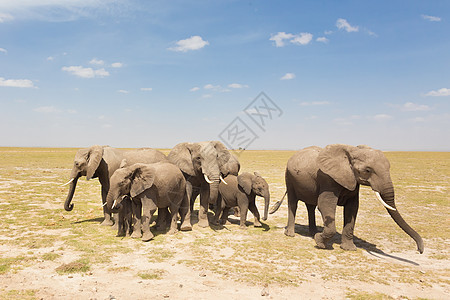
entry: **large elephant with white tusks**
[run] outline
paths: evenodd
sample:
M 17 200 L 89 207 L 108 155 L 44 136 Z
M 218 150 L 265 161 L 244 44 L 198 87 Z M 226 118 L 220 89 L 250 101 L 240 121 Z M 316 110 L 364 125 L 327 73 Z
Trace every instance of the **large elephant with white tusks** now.
M 157 150 L 149 148 L 145 148 L 130 150 L 123 150 L 105 146 L 95 145 L 91 147 L 78 150 L 75 156 L 73 167 L 71 173 L 71 179 L 65 185 L 70 184 L 68 194 L 64 205 L 65 211 L 71 211 L 74 206 L 71 202 L 74 195 L 78 179 L 84 175 L 88 181 L 92 178 L 98 178 L 101 185 L 101 190 L 104 216 L 104 220 L 101 225 L 113 225 L 114 223 L 111 217 L 111 212 L 105 207 L 106 199 L 110 185 L 110 178 L 115 171 L 122 166 L 137 163 L 145 163 L 168 162 L 167 157 L 161 152 Z
M 310 234 L 314 236 L 318 248 L 326 248 L 329 241 L 336 233 L 335 219 L 336 205 L 344 206 L 344 227 L 342 233 L 341 248 L 345 250 L 356 250 L 353 240 L 353 234 L 359 203 L 359 188 L 361 184 L 371 187 L 394 221 L 416 242 L 419 252 L 423 254 L 424 248 L 423 240 L 420 235 L 408 225 L 402 217 L 396 207 L 394 193 L 394 187 L 390 175 L 390 163 L 382 152 L 366 146 L 354 146 L 339 144 L 335 144 L 322 148 L 314 146 L 297 151 L 288 161 L 285 176 L 288 200 L 288 222 L 285 232 L 286 236 L 294 236 L 295 217 L 297 208 L 298 200 L 305 202 L 308 212 Z M 315 210 L 317 206 L 323 218 L 324 229 L 322 233 L 317 233 L 315 218 Z M 281 200 L 275 204 L 270 213 L 275 212 L 281 204 Z
M 217 202 L 220 181 L 229 174 L 235 174 L 239 171 L 240 165 L 237 157 L 231 154 L 224 144 L 218 141 L 208 141 L 196 143 L 181 143 L 176 145 L 168 155 L 169 161 L 178 166 L 183 173 L 186 179 L 186 190 L 192 208 L 196 195 L 195 188 L 199 189 L 200 197 L 199 220 L 198 224 L 201 228 L 209 226 L 207 215 L 209 204 L 216 204 Z

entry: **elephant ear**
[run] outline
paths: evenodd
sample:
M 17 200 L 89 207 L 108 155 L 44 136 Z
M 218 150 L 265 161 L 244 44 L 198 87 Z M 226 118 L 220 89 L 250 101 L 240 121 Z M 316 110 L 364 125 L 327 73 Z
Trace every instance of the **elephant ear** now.
M 191 176 L 195 176 L 195 172 L 192 160 L 191 150 L 192 146 L 192 144 L 188 143 L 180 143 L 175 146 L 170 152 L 167 158 L 172 163 L 179 167 L 183 172 Z
M 123 168 L 127 166 L 127 160 L 125 159 L 123 159 L 120 164 L 119 168 Z
M 212 145 L 213 145 L 217 152 L 217 157 L 218 165 L 221 166 L 226 165 L 224 164 L 228 163 L 231 158 L 231 154 L 230 153 L 224 144 L 219 141 L 211 141 Z
M 94 175 L 103 157 L 103 147 L 98 145 L 97 145 L 90 147 L 87 156 L 87 171 L 86 176 L 87 180 L 90 180 Z
M 225 177 L 231 174 L 237 176 L 239 172 L 240 168 L 240 164 L 238 159 L 234 154 L 230 154 L 230 158 L 221 168 L 221 172 L 223 175 Z
M 357 183 L 351 164 L 351 157 L 349 153 L 353 147 L 347 145 L 335 144 L 333 145 L 329 145 L 320 151 L 317 161 L 319 167 L 321 171 L 328 175 L 339 184 L 345 188 L 352 191 L 355 190 Z
M 153 185 L 155 178 L 155 170 L 154 168 L 144 164 L 136 164 L 131 167 L 130 168 L 132 181 L 131 179 L 130 197 L 134 197 L 140 194 Z
M 252 189 L 252 182 L 253 184 L 252 177 L 253 177 L 252 174 L 246 172 L 244 173 L 243 173 L 238 176 L 237 175 L 238 184 L 244 191 L 248 196 L 251 193 Z

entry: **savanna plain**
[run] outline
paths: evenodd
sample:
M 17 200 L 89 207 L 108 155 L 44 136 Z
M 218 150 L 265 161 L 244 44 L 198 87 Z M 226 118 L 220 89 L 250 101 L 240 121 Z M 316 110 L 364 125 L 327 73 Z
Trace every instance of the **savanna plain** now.
M 0 299 L 276 299 L 450 299 L 450 235 L 450 152 L 386 152 L 391 164 L 391 174 L 395 187 L 397 207 L 405 219 L 424 238 L 425 250 L 423 254 L 418 253 L 415 242 L 398 227 L 379 203 L 370 188 L 360 187 L 360 207 L 355 228 L 355 243 L 358 251 L 344 251 L 339 248 L 340 234 L 333 239 L 333 249 L 323 250 L 315 248 L 315 241 L 308 234 L 306 207 L 299 202 L 296 221 L 296 235 L 293 239 L 283 234 L 287 219 L 287 201 L 259 228 L 252 227 L 253 216 L 249 213 L 247 230 L 239 230 L 238 219 L 230 215 L 231 224 L 223 227 L 200 228 L 196 224 L 196 213 L 193 214 L 193 230 L 172 235 L 156 232 L 154 240 L 146 243 L 126 237 L 116 237 L 116 232 L 110 227 L 99 226 L 103 215 L 101 204 L 100 185 L 96 179 L 90 181 L 80 180 L 73 200 L 74 210 L 66 213 L 63 206 L 69 188 L 60 186 L 68 180 L 77 148 L 0 148 Z M 238 153 L 242 171 L 257 171 L 269 182 L 272 204 L 281 198 L 285 192 L 284 171 L 288 159 L 295 151 L 246 151 Z M 336 218 L 339 233 L 342 229 L 342 208 L 338 207 Z M 260 213 L 263 208 L 263 198 L 258 198 L 257 203 Z M 317 225 L 322 225 L 320 214 L 316 212 Z

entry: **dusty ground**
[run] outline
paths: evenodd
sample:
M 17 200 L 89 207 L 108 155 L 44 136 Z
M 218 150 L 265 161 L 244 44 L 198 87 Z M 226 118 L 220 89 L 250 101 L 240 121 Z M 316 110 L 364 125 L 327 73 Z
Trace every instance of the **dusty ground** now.
M 65 212 L 62 207 L 67 190 L 58 186 L 67 179 L 68 168 L 58 167 L 64 163 L 47 166 L 39 162 L 31 167 L 17 167 L 15 162 L 0 166 L 0 211 L 2 216 L 0 238 L 0 299 L 268 299 L 450 299 L 450 277 L 448 225 L 449 221 L 448 180 L 419 185 L 415 182 L 404 183 L 405 187 L 417 189 L 414 193 L 441 193 L 439 202 L 427 204 L 419 214 L 404 208 L 404 216 L 424 237 L 425 251 L 422 255 L 415 251 L 415 243 L 396 227 L 385 211 L 369 196 L 370 190 L 362 190 L 361 212 L 358 217 L 355 242 L 358 248 L 357 252 L 344 252 L 339 247 L 339 235 L 335 240 L 332 250 L 319 250 L 314 247 L 314 242 L 307 234 L 306 209 L 299 204 L 296 230 L 298 234 L 293 238 L 284 237 L 283 231 L 286 221 L 286 204 L 274 215 L 270 216 L 264 228 L 253 228 L 250 213 L 248 230 L 240 230 L 236 220 L 224 228 L 199 228 L 196 224 L 192 232 L 180 232 L 175 235 L 159 234 L 150 242 L 116 237 L 113 229 L 100 226 L 101 214 L 98 182 L 80 182 L 74 201 L 75 207 L 72 212 Z M 284 192 L 278 164 L 274 164 L 264 170 L 270 184 L 273 202 L 281 197 Z M 58 274 L 58 267 L 82 260 L 87 269 Z M 434 233 L 425 231 L 429 223 L 438 223 Z M 342 220 L 342 209 L 338 209 L 337 220 Z M 399 196 L 399 208 L 403 202 L 403 196 Z M 70 161 L 71 153 L 62 162 Z M 257 205 L 262 211 L 262 200 Z M 425 213 L 427 220 L 420 219 Z

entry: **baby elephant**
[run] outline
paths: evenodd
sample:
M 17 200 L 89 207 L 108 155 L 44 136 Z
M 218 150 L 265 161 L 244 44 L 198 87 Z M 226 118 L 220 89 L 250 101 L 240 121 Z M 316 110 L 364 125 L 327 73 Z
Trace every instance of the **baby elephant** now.
M 107 205 L 108 209 L 121 209 L 124 196 L 128 195 L 132 198 L 133 221 L 133 232 L 131 237 L 138 238 L 142 237 L 142 241 L 148 241 L 152 239 L 153 235 L 150 230 L 149 225 L 152 217 L 157 208 L 169 208 L 171 217 L 170 233 L 177 233 L 177 221 L 178 211 L 180 211 L 181 219 L 181 230 L 191 230 L 189 206 L 188 199 L 186 196 L 186 183 L 183 175 L 179 168 L 170 163 L 161 162 L 152 164 L 136 164 L 119 169 L 115 171 L 110 180 L 110 188 L 107 197 Z
M 264 197 L 265 203 L 263 220 L 267 220 L 270 197 L 269 187 L 266 181 L 256 172 L 253 174 L 246 172 L 237 176 L 229 175 L 224 179 L 226 183 L 222 182 L 220 183 L 219 188 L 220 195 L 218 201 L 217 209 L 215 215 L 215 220 L 216 224 L 220 219 L 221 224 L 226 224 L 229 208 L 238 206 L 240 210 L 240 229 L 246 229 L 245 225 L 248 209 L 251 211 L 255 219 L 254 226 L 262 226 L 260 222 L 260 216 L 257 208 L 255 202 L 256 195 Z

